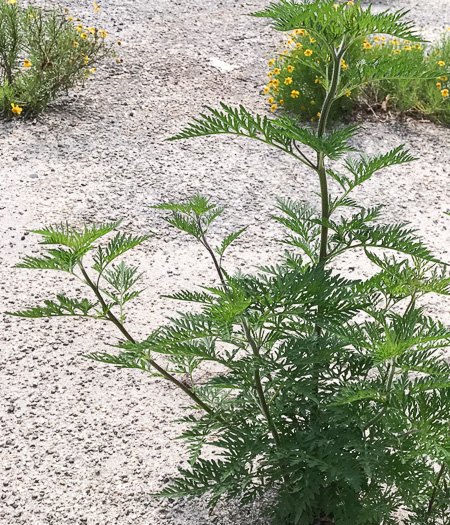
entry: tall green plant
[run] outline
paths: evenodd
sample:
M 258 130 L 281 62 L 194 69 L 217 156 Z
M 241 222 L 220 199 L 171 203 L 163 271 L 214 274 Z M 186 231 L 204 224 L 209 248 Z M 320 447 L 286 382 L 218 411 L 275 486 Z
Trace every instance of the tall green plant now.
M 215 248 L 208 232 L 224 209 L 202 196 L 154 207 L 165 212 L 167 222 L 202 244 L 216 269 L 217 285 L 174 293 L 173 300 L 196 303 L 195 313 L 180 314 L 139 342 L 125 325 L 127 304 L 139 295 L 137 269 L 117 260 L 127 251 L 147 239 L 118 233 L 105 246 L 100 240 L 119 225 L 114 223 L 77 230 L 61 225 L 38 230 L 47 253 L 41 257 L 26 257 L 20 268 L 61 270 L 76 276 L 93 292 L 94 300 L 60 296 L 54 301 L 13 314 L 25 317 L 81 316 L 111 321 L 120 331 L 119 354 L 91 353 L 88 358 L 126 368 L 138 368 L 169 380 L 189 397 L 193 408 L 184 419 L 190 464 L 160 495 L 175 497 L 209 495 L 212 507 L 221 498 L 239 498 L 245 503 L 261 497 L 276 498 L 267 510 L 275 524 L 385 525 L 398 523 L 395 513 L 406 510 L 410 525 L 446 523 L 450 512 L 448 494 L 450 455 L 449 408 L 450 367 L 440 356 L 450 341 L 450 329 L 425 314 L 423 297 L 430 293 L 450 295 L 450 279 L 445 268 L 406 223 L 385 225 L 380 220 L 381 208 L 363 208 L 352 199 L 351 192 L 381 169 L 415 160 L 403 147 L 371 157 L 357 154 L 351 143 L 358 127 L 327 130 L 331 106 L 349 90 L 373 79 L 424 78 L 421 68 L 404 70 L 388 58 L 380 63 L 359 63 L 351 76 L 341 77 L 342 61 L 351 47 L 376 33 L 419 41 L 403 12 L 375 14 L 352 2 L 340 5 L 322 0 L 301 4 L 283 1 L 256 15 L 272 18 L 275 30 L 305 29 L 327 52 L 324 82 L 326 93 L 317 128 L 300 127 L 286 115 L 276 121 L 222 104 L 221 110 L 209 109 L 172 140 L 209 135 L 231 134 L 253 138 L 283 151 L 310 169 L 320 186 L 320 211 L 300 201 L 280 199 L 273 219 L 287 228 L 283 260 L 262 268 L 255 275 L 228 272 L 224 266 L 225 252 L 246 228 L 230 234 Z M 377 272 L 367 281 L 346 279 L 338 274 L 339 256 L 356 248 L 370 260 Z M 220 365 L 223 372 L 202 383 L 200 370 L 210 362 Z M 331 178 L 339 184 L 340 192 L 332 196 L 327 186 Z M 205 444 L 215 446 L 214 457 L 202 455 Z M 91 251 L 94 263 L 88 270 L 83 259 Z M 344 159 L 336 169 L 331 162 Z

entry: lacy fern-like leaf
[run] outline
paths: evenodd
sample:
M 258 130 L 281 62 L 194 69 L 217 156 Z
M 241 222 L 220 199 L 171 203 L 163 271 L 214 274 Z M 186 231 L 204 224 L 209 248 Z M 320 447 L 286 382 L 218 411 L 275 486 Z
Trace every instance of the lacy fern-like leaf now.
M 371 6 L 365 9 L 361 9 L 361 2 L 355 2 L 355 5 L 338 4 L 338 9 L 330 0 L 306 1 L 301 3 L 294 1 L 283 0 L 276 3 L 271 3 L 267 9 L 256 13 L 252 16 L 271 18 L 273 28 L 280 31 L 290 31 L 296 29 L 305 29 L 314 36 L 336 45 L 340 43 L 344 37 L 356 39 L 374 34 L 387 34 L 412 41 L 422 41 L 423 39 L 413 31 L 413 24 L 403 20 L 408 11 L 399 10 L 395 12 L 385 11 L 377 14 L 372 12 Z
M 93 268 L 101 274 L 109 264 L 122 254 L 141 244 L 151 237 L 153 235 L 138 236 L 134 236 L 130 234 L 118 233 L 104 248 L 98 247 L 97 252 L 94 256 L 94 263 Z
M 79 300 L 77 299 L 71 299 L 61 294 L 57 296 L 57 302 L 48 300 L 44 301 L 44 306 L 38 306 L 16 312 L 5 312 L 9 315 L 28 318 L 35 318 L 58 317 L 64 316 L 81 317 L 87 317 L 104 318 L 103 315 L 97 313 L 96 308 L 98 307 L 98 303 L 93 303 L 86 299 Z

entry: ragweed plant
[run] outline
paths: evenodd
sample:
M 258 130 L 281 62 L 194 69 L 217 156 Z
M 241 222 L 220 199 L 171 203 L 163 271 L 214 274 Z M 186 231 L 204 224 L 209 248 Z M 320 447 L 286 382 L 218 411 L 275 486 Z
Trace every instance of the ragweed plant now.
M 334 104 L 331 119 L 341 119 L 344 114 L 351 112 L 355 106 L 369 107 L 373 109 L 389 109 L 397 113 L 407 112 L 429 117 L 441 122 L 450 122 L 450 105 L 448 77 L 447 73 L 450 62 L 450 47 L 447 31 L 435 46 L 419 42 L 412 42 L 407 39 L 389 38 L 385 35 L 373 35 L 352 46 L 341 63 L 341 74 L 343 80 L 351 77 L 357 63 L 394 60 L 398 63 L 397 67 L 403 70 L 410 68 L 436 71 L 437 64 L 444 70 L 434 78 L 426 78 L 385 79 L 368 82 L 356 89 L 350 90 Z M 319 121 L 318 108 L 322 105 L 326 95 L 326 90 L 322 83 L 326 70 L 327 53 L 316 39 L 303 29 L 297 29 L 286 34 L 286 40 L 279 50 L 275 58 L 269 59 L 268 85 L 263 89 L 272 112 L 284 110 L 297 115 L 304 121 Z
M 244 108 L 209 109 L 172 140 L 211 135 L 230 134 L 255 139 L 279 149 L 308 167 L 320 190 L 319 210 L 303 202 L 280 198 L 273 220 L 286 227 L 284 258 L 260 268 L 255 274 L 228 272 L 224 262 L 228 248 L 246 229 L 229 234 L 217 247 L 210 242 L 210 230 L 224 210 L 203 196 L 154 206 L 164 213 L 168 223 L 200 242 L 213 265 L 218 284 L 173 294 L 173 300 L 196 304 L 195 313 L 179 314 L 143 340 L 137 340 L 125 324 L 128 304 L 139 295 L 137 269 L 119 261 L 124 253 L 148 239 L 117 233 L 105 244 L 101 239 L 118 227 L 118 223 L 91 226 L 81 231 L 62 225 L 38 229 L 46 254 L 26 257 L 18 267 L 64 271 L 79 278 L 91 292 L 91 298 L 58 296 L 56 300 L 13 314 L 24 317 L 82 316 L 113 322 L 121 336 L 116 353 L 91 353 L 90 359 L 124 368 L 137 368 L 169 380 L 191 400 L 191 410 L 183 420 L 187 427 L 182 437 L 187 443 L 190 464 L 160 495 L 174 497 L 209 495 L 212 507 L 221 498 L 239 498 L 245 503 L 269 495 L 276 502 L 267 506 L 274 524 L 397 525 L 396 513 L 404 510 L 411 525 L 436 525 L 449 519 L 448 484 L 450 480 L 450 366 L 442 357 L 442 349 L 450 344 L 450 329 L 426 314 L 424 297 L 430 294 L 450 295 L 450 278 L 445 267 L 406 223 L 383 224 L 379 207 L 363 208 L 352 197 L 352 191 L 381 170 L 415 160 L 402 146 L 371 157 L 357 152 L 352 145 L 357 126 L 328 130 L 328 118 L 335 102 L 368 81 L 423 78 L 437 75 L 420 67 L 404 69 L 392 57 L 355 64 L 351 77 L 340 74 L 348 52 L 375 33 L 417 42 L 419 38 L 401 12 L 375 14 L 352 1 L 342 5 L 322 0 L 303 4 L 282 1 L 255 15 L 272 18 L 274 29 L 286 31 L 304 30 L 322 46 L 325 68 L 322 83 L 326 90 L 317 128 L 303 127 L 285 115 L 279 121 L 252 114 Z M 375 274 L 368 280 L 351 280 L 339 275 L 340 255 L 356 249 L 374 265 Z M 201 369 L 213 362 L 223 371 L 204 381 Z M 341 189 L 332 196 L 327 186 L 332 178 Z M 85 257 L 89 252 L 93 262 L 89 269 Z
M 16 116 L 31 116 L 41 113 L 51 101 L 64 94 L 76 85 L 85 83 L 89 76 L 94 73 L 99 62 L 114 55 L 113 46 L 107 43 L 107 31 L 93 26 L 85 26 L 70 16 L 68 10 L 55 9 L 49 12 L 33 7 L 23 8 L 16 2 L 0 0 L 0 113 L 9 118 Z

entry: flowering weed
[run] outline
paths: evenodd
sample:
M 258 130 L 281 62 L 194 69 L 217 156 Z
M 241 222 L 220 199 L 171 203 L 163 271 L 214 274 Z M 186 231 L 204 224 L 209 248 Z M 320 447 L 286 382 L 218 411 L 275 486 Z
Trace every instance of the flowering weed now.
M 425 71 L 435 69 L 437 65 L 443 69 L 442 74 L 434 79 L 402 79 L 396 78 L 367 83 L 345 93 L 346 97 L 338 100 L 330 116 L 340 118 L 357 106 L 368 106 L 374 109 L 390 109 L 395 112 L 411 112 L 450 124 L 450 109 L 448 75 L 450 64 L 450 44 L 448 30 L 435 45 L 431 46 L 421 42 L 412 42 L 406 39 L 392 38 L 382 34 L 372 35 L 354 43 L 341 62 L 341 76 L 350 83 L 360 63 L 374 64 L 394 58 L 396 68 L 416 68 L 420 65 Z M 298 29 L 285 34 L 285 42 L 278 49 L 277 56 L 269 61 L 268 83 L 264 90 L 273 111 L 274 106 L 300 116 L 303 121 L 317 121 L 317 115 L 310 103 L 311 99 L 321 104 L 325 98 L 327 86 L 323 84 L 329 65 L 329 55 L 325 47 L 310 36 L 306 30 Z
M 114 56 L 113 46 L 107 43 L 105 30 L 94 27 L 85 27 L 78 20 L 74 21 L 67 10 L 55 9 L 49 12 L 33 7 L 23 8 L 16 2 L 0 0 L 0 113 L 7 117 L 36 115 L 45 110 L 49 103 L 78 84 L 83 84 L 92 73 L 99 62 L 105 58 Z

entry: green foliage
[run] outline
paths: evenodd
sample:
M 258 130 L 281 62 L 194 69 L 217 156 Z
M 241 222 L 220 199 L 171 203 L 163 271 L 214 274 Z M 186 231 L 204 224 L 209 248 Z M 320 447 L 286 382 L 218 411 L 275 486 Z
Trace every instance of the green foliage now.
M 448 34 L 443 35 L 436 45 L 428 45 L 400 37 L 387 39 L 381 30 L 376 35 L 354 40 L 341 63 L 341 88 L 331 116 L 335 120 L 350 112 L 357 105 L 386 110 L 391 109 L 397 112 L 411 112 L 430 117 L 438 121 L 450 122 L 449 98 L 445 90 L 449 89 L 450 41 Z M 264 91 L 273 112 L 283 109 L 292 114 L 298 115 L 302 121 L 318 121 L 318 109 L 323 105 L 327 88 L 327 70 L 330 60 L 330 52 L 313 31 L 297 28 L 288 34 L 285 42 L 279 46 L 276 57 L 269 61 L 269 82 Z M 311 55 L 304 54 L 311 51 Z
M 222 104 L 221 110 L 210 109 L 171 140 L 210 135 L 231 134 L 255 139 L 284 151 L 309 167 L 320 183 L 320 209 L 294 199 L 280 199 L 273 219 L 287 231 L 280 243 L 290 248 L 282 257 L 250 274 L 225 270 L 223 254 L 238 237 L 245 238 L 245 227 L 228 235 L 217 247 L 210 246 L 209 233 L 225 210 L 199 194 L 182 203 L 170 202 L 152 207 L 165 213 L 166 223 L 199 241 L 213 262 L 218 283 L 172 294 L 172 300 L 194 304 L 194 312 L 179 313 L 142 340 L 136 340 L 124 325 L 124 306 L 141 293 L 135 288 L 140 276 L 137 269 L 115 259 L 149 238 L 118 233 L 104 246 L 102 239 L 121 223 L 95 225 L 78 231 L 64 224 L 36 230 L 43 238 L 44 256 L 26 257 L 20 268 L 61 270 L 77 276 L 91 291 L 94 300 L 62 297 L 14 314 L 25 317 L 76 316 L 100 318 L 112 322 L 120 332 L 116 353 L 94 352 L 87 357 L 122 368 L 138 369 L 167 380 L 179 388 L 193 402 L 181 437 L 187 445 L 189 463 L 159 496 L 198 497 L 207 494 L 212 508 L 220 498 L 239 498 L 244 503 L 272 495 L 274 499 L 267 509 L 274 525 L 397 525 L 396 513 L 406 510 L 408 525 L 443 525 L 448 522 L 450 469 L 450 366 L 443 357 L 443 349 L 450 347 L 450 329 L 426 313 L 428 294 L 450 295 L 450 273 L 408 224 L 385 224 L 380 207 L 362 208 L 352 197 L 352 191 L 383 169 L 415 160 L 403 147 L 371 157 L 356 152 L 351 142 L 358 128 L 350 127 L 326 131 L 333 107 L 347 87 L 369 79 L 430 74 L 424 70 L 407 70 L 400 63 L 393 65 L 390 58 L 357 65 L 357 75 L 349 79 L 341 77 L 347 51 L 375 31 L 413 40 L 417 38 L 401 13 L 376 15 L 351 1 L 341 6 L 322 0 L 298 4 L 281 1 L 259 15 L 272 17 L 277 29 L 305 28 L 330 53 L 322 84 L 326 89 L 317 130 L 299 125 L 287 116 L 273 120 Z M 374 271 L 369 279 L 349 279 L 340 274 L 344 266 L 339 256 L 353 249 L 356 258 L 367 258 Z M 220 371 L 205 378 L 205 366 L 213 362 Z M 90 251 L 93 256 L 92 269 L 87 270 L 82 260 Z M 327 186 L 333 178 L 340 190 L 331 196 Z M 164 355 L 164 366 L 155 361 L 154 355 Z M 339 168 L 327 165 L 339 160 Z
M 80 23 L 59 8 L 49 11 L 34 7 L 23 8 L 18 3 L 0 0 L 0 113 L 9 118 L 20 115 L 25 116 L 34 116 L 44 111 L 48 104 L 77 85 L 84 84 L 95 70 L 98 63 L 107 58 L 114 56 L 113 47 L 105 42 L 108 33 L 95 27 L 85 27 Z

